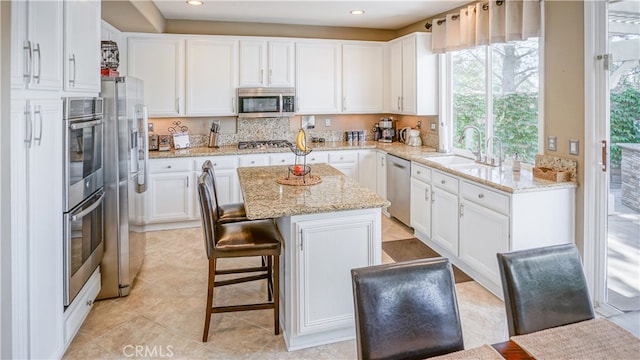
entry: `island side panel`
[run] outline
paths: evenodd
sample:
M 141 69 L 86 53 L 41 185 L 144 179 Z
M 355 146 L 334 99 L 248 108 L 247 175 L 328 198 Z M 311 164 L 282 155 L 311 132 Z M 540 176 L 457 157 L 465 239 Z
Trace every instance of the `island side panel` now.
M 381 208 L 373 208 L 361 210 L 343 211 L 278 218 L 277 222 L 285 240 L 281 271 L 283 275 L 281 279 L 282 288 L 281 295 L 282 310 L 281 319 L 286 347 L 291 351 L 355 338 L 355 324 L 350 270 L 354 268 L 380 264 L 382 255 L 381 244 Z

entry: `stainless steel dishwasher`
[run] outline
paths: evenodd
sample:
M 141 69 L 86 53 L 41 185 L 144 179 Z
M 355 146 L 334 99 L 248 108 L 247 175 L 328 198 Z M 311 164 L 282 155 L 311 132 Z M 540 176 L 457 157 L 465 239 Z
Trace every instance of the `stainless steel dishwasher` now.
M 387 199 L 392 203 L 387 209 L 390 215 L 394 217 L 408 226 L 410 225 L 410 161 L 388 154 L 386 155 L 387 165 Z

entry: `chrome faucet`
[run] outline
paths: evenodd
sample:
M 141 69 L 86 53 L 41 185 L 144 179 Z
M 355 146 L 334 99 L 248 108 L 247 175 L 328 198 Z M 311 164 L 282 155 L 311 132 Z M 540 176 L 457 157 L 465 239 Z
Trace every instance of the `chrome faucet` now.
M 481 131 L 477 126 L 471 125 L 467 125 L 462 129 L 460 137 L 457 142 L 461 143 L 465 138 L 465 134 L 466 130 L 471 129 L 475 130 L 476 133 L 477 131 L 478 139 L 478 143 L 477 150 L 472 152 L 475 156 L 476 163 L 477 162 L 482 162 L 481 138 Z
M 502 141 L 499 137 L 495 136 L 490 136 L 486 141 L 485 149 L 486 149 L 488 154 L 489 144 L 489 142 L 493 140 L 491 150 L 492 158 L 490 161 L 490 165 L 495 166 L 496 166 L 493 156 L 493 146 L 495 142 L 495 140 L 498 140 L 499 148 L 498 158 L 498 162 L 497 166 L 502 168 L 503 158 L 503 146 Z

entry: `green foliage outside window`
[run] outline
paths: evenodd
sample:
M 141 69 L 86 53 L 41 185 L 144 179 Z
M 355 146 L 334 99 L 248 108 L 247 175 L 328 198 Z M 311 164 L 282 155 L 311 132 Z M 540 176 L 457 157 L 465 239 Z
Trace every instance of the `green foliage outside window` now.
M 494 129 L 494 135 L 498 136 L 503 141 L 505 158 L 512 158 L 514 154 L 518 153 L 520 158 L 523 162 L 533 164 L 537 153 L 538 129 L 538 94 L 517 93 L 494 95 L 493 99 Z M 460 94 L 455 94 L 453 101 L 456 110 L 457 132 L 454 139 L 460 138 L 460 129 L 467 125 L 476 125 L 484 132 L 484 125 L 475 120 L 484 118 L 485 94 L 474 94 L 470 95 Z M 485 138 L 481 139 L 484 145 Z
M 640 143 L 640 91 L 631 87 L 626 87 L 616 92 L 612 91 L 610 95 L 610 140 L 612 145 L 610 148 L 610 159 L 612 167 L 619 167 L 621 160 L 621 148 L 612 144 L 619 143 Z

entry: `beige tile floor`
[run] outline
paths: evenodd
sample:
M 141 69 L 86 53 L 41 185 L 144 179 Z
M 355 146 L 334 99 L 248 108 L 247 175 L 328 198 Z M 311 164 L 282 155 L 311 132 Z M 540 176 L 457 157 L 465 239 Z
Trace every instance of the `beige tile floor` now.
M 143 267 L 130 295 L 124 298 L 97 301 L 92 310 L 65 354 L 64 359 L 172 358 L 177 359 L 353 359 L 357 358 L 354 340 L 290 352 L 286 350 L 282 336 L 273 335 L 272 311 L 267 310 L 213 315 L 208 343 L 201 342 L 206 296 L 207 262 L 200 228 L 147 232 L 147 252 Z M 466 349 L 508 339 L 503 302 L 474 282 L 467 282 L 456 285 L 459 306 Z M 217 304 L 244 299 L 248 302 L 263 299 L 265 293 L 264 282 L 255 282 L 216 289 Z M 383 215 L 383 242 L 413 237 L 407 227 Z M 224 262 L 223 266 L 234 266 L 239 260 Z M 393 262 L 384 253 L 383 262 Z

